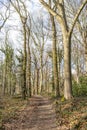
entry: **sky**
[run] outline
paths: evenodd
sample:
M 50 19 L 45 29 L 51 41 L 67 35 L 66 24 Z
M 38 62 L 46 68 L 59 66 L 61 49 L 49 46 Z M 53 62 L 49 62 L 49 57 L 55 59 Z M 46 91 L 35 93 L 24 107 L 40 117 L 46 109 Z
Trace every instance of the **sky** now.
M 0 36 L 4 35 L 5 30 L 6 32 L 6 27 L 7 29 L 9 25 L 11 29 L 10 29 L 9 33 L 10 37 L 12 40 L 13 41 L 15 41 L 15 48 L 17 48 L 19 46 L 17 42 L 19 41 L 17 41 L 19 32 L 18 33 L 17 29 L 21 28 L 19 27 L 21 23 L 20 22 L 19 15 L 16 13 L 11 13 L 11 17 L 10 17 L 8 21 L 7 19 L 7 21 L 4 28 L 1 30 L 0 35 Z M 33 0 L 30 1 L 32 2 L 26 2 L 27 8 L 34 18 L 34 15 L 36 18 L 38 14 L 39 16 L 39 11 L 40 13 L 39 8 L 40 7 L 38 3 L 38 0 L 34 0 L 36 1 L 34 3 Z M 5 7 L 3 5 L 2 12 L 5 11 Z M 4 2 L 5 4 L 6 0 L 2 1 L 4 0 L 0 0 L 0 2 Z M 13 25 L 15 29 L 12 29 L 12 27 Z M 14 10 L 12 7 L 11 10 Z

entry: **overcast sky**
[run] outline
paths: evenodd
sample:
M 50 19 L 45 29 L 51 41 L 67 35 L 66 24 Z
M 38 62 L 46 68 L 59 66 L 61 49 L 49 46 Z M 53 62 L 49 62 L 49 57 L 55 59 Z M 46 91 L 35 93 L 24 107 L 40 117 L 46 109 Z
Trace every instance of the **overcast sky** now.
M 9 30 L 7 29 L 9 25 L 10 27 L 9 35 L 11 36 L 9 36 L 12 42 L 13 40 L 14 42 L 14 47 L 16 48 L 20 46 L 18 42 L 20 38 L 18 40 L 19 35 L 19 31 L 18 33 L 17 29 L 20 29 L 20 23 L 21 25 L 20 21 L 19 16 L 18 14 L 14 12 L 13 14 L 12 11 L 11 11 L 11 15 L 9 19 L 8 21 L 7 19 L 7 21 L 4 28 L 2 29 L 0 33 L 0 37 L 2 37 L 3 36 L 4 38 L 6 30 Z M 27 8 L 29 12 L 30 12 L 33 17 L 38 17 L 39 13 L 40 13 L 41 7 L 38 1 L 39 0 L 35 0 L 33 3 L 33 0 L 30 0 L 30 3 L 29 0 L 26 2 L 26 4 Z M 5 10 L 5 7 L 3 5 L 2 12 L 6 11 Z M 5 1 L 1 0 L 0 1 L 0 2 L 4 2 L 4 3 L 7 1 L 3 0 Z M 10 9 L 13 10 L 15 9 L 12 8 Z

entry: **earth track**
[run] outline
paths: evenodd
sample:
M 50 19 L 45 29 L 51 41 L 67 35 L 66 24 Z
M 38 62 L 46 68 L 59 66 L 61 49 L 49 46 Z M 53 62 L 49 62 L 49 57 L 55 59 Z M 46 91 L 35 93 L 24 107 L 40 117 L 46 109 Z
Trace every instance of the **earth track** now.
M 29 98 L 29 102 L 28 104 L 23 111 L 18 113 L 18 117 L 15 119 L 10 119 L 9 122 L 8 121 L 5 125 L 5 130 L 58 130 L 56 120 L 56 116 L 55 109 L 52 104 L 52 101 L 47 98 L 41 97 L 43 96 L 36 96 L 32 97 L 30 100 Z

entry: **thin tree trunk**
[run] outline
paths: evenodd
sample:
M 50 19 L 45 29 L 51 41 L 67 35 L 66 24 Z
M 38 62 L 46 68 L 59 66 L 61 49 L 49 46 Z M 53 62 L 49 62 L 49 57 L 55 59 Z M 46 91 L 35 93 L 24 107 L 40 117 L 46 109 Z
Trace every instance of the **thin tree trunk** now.
M 39 69 L 37 67 L 37 94 L 39 94 Z
M 76 70 L 77 68 L 76 72 L 77 70 L 77 76 L 76 74 L 77 78 L 76 76 L 76 82 L 79 83 L 79 71 L 80 73 L 79 68 L 79 59 L 80 57 L 78 47 L 78 43 L 77 45 L 77 49 L 76 47 L 77 51 L 76 49 L 77 53 L 77 54 L 76 58 L 77 56 L 76 61 Z
M 85 48 L 85 62 L 86 74 L 87 72 L 87 25 L 83 36 Z
M 5 65 L 3 69 L 4 69 L 3 72 L 3 85 L 2 94 L 5 95 L 5 92 L 7 84 L 7 59 L 5 62 Z
M 28 77 L 29 89 L 29 97 L 31 97 L 31 56 L 29 42 L 28 45 Z
M 37 67 L 35 67 L 35 86 L 34 87 L 35 91 L 35 95 L 37 95 L 38 82 L 38 80 L 37 73 L 38 73 L 37 70 L 38 72 Z
M 24 23 L 23 27 L 24 35 L 24 51 L 23 64 L 23 72 L 24 82 L 22 90 L 22 95 L 23 99 L 26 99 L 26 65 L 27 61 L 27 57 L 26 53 L 27 55 L 26 50 L 26 25 Z
M 40 73 L 40 85 L 41 93 L 43 90 L 43 61 L 42 57 L 43 59 L 42 55 L 43 51 L 41 51 L 40 62 L 41 66 Z

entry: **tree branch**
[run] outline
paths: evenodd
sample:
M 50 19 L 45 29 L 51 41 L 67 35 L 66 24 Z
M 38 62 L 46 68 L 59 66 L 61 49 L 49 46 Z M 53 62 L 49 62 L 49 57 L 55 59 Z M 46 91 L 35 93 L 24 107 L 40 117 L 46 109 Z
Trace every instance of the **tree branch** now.
M 84 7 L 87 3 L 87 0 L 85 0 L 79 8 L 74 18 L 74 20 L 71 28 L 69 32 L 69 35 L 71 35 L 73 31 L 75 25 L 80 14 Z
M 10 8 L 10 4 L 8 6 L 4 6 L 7 8 L 5 13 L 5 19 L 4 16 L 1 13 L 0 16 L 4 19 L 2 21 L 4 22 L 0 25 L 0 32 L 3 27 L 8 19 L 10 15 L 10 10 L 9 9 Z M 9 11 L 9 12 L 8 11 Z
M 49 13 L 53 15 L 55 18 L 56 16 L 56 20 L 57 18 L 60 23 L 62 19 L 60 15 L 51 8 L 50 5 L 49 5 L 43 0 L 39 0 L 42 5 L 47 9 Z

